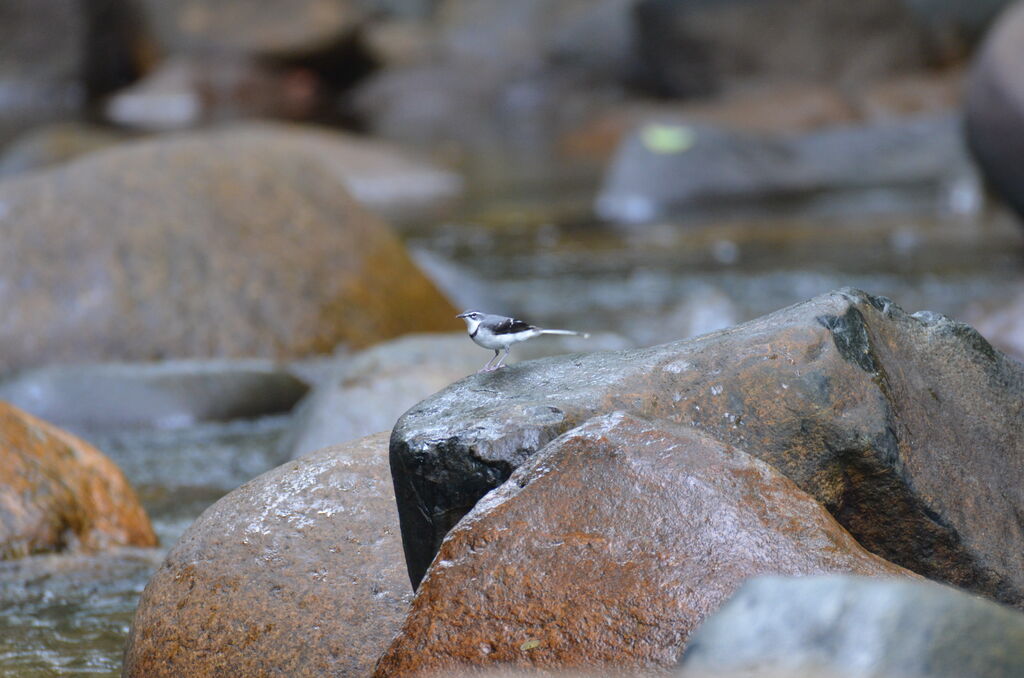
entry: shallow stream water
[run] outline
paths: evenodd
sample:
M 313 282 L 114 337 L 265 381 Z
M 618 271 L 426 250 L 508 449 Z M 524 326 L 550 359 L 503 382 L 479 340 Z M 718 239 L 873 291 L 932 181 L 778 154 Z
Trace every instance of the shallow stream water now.
M 851 209 L 847 198 L 839 209 L 823 209 L 820 201 L 805 207 L 766 205 L 761 209 L 694 215 L 643 226 L 603 225 L 589 216 L 586 192 L 475 201 L 457 219 L 407 228 L 404 235 L 417 260 L 460 306 L 522 316 L 538 324 L 601 332 L 619 339 L 619 345 L 648 345 L 706 332 L 745 320 L 841 286 L 853 286 L 890 297 L 909 311 L 928 309 L 959 317 L 973 304 L 1002 299 L 1011 283 L 1024 281 L 1024 230 L 1001 211 L 950 210 L 941 195 L 924 202 L 915 194 L 894 209 Z M 139 492 L 163 544 L 159 549 L 128 549 L 98 556 L 40 556 L 0 564 L 0 676 L 119 675 L 124 642 L 140 592 L 172 543 L 207 506 L 234 487 L 284 461 L 275 443 L 289 424 L 287 416 L 171 431 L 108 432 L 86 437 L 119 464 Z

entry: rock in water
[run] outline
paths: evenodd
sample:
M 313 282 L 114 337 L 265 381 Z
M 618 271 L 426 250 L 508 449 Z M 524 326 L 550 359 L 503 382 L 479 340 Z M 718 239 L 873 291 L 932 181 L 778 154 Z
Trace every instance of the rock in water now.
M 0 398 L 48 421 L 82 434 L 103 430 L 141 428 L 177 428 L 193 426 L 198 422 L 221 421 L 260 417 L 289 411 L 308 392 L 308 385 L 276 363 L 264 360 L 238 360 L 234 361 L 168 361 L 136 364 L 126 363 L 51 366 L 22 372 L 8 379 L 0 379 Z
M 760 573 L 805 574 L 831 572 L 897 576 L 911 574 L 863 550 L 817 502 L 768 465 L 739 450 L 689 429 L 615 413 L 596 418 L 550 443 L 519 468 L 505 484 L 485 497 L 449 534 L 420 587 L 402 631 L 376 667 L 377 678 L 444 674 L 465 665 L 492 666 L 508 664 L 547 668 L 587 667 L 666 668 L 674 665 L 691 631 L 747 578 Z
M 969 145 L 985 175 L 995 189 L 1020 215 L 1024 217 L 1024 165 L 1020 160 L 1024 155 L 1024 76 L 1021 66 L 1024 61 L 1024 3 L 1018 2 L 1003 13 L 986 38 L 976 58 L 968 80 L 966 99 L 966 126 Z
M 155 546 L 157 541 L 148 517 L 130 486 L 117 466 L 91 445 L 6 403 L 0 402 L 0 560 L 53 551 L 101 550 L 115 546 Z
M 45 363 L 196 357 L 293 357 L 330 352 L 340 341 L 359 347 L 408 332 L 452 329 L 455 310 L 417 269 L 394 234 L 349 197 L 337 169 L 328 163 L 333 149 L 344 159 L 344 144 L 326 134 L 309 137 L 284 127 L 258 125 L 142 141 L 96 152 L 60 168 L 6 181 L 0 187 L 0 305 L 6 312 L 0 331 L 0 371 Z
M 408 567 L 414 585 L 419 582 L 449 529 L 487 492 L 505 481 L 513 470 L 555 437 L 595 416 L 617 410 L 692 426 L 772 464 L 820 502 L 870 551 L 925 576 L 951 583 L 1007 603 L 1024 606 L 1024 467 L 1018 462 L 1024 450 L 1024 366 L 996 351 L 970 327 L 929 312 L 908 315 L 888 300 L 851 289 L 827 294 L 727 330 L 648 349 L 564 356 L 526 363 L 463 380 L 413 408 L 396 424 L 391 441 L 391 460 Z
M 316 452 L 274 469 L 231 492 L 203 513 L 173 548 L 144 591 L 127 644 L 124 677 L 259 675 L 315 676 L 366 676 L 404 618 L 411 593 L 402 565 L 397 523 L 386 460 L 386 434 L 378 434 Z
M 751 580 L 695 632 L 683 658 L 680 678 L 728 675 L 759 675 L 784 676 L 819 671 L 834 678 L 865 678 L 869 676 L 898 676 L 902 678 L 963 678 L 969 676 L 992 678 L 1013 678 L 1024 675 L 1024 615 L 933 582 L 836 576 L 792 578 L 768 577 Z
M 607 172 L 595 203 L 595 211 L 604 219 L 626 222 L 643 222 L 691 210 L 766 199 L 812 199 L 827 191 L 864 191 L 895 185 L 938 191 L 963 177 L 974 176 L 962 137 L 962 121 L 954 114 L 913 116 L 896 122 L 843 126 L 797 135 L 755 135 L 701 125 L 691 125 L 680 119 L 665 118 L 643 124 L 623 140 Z

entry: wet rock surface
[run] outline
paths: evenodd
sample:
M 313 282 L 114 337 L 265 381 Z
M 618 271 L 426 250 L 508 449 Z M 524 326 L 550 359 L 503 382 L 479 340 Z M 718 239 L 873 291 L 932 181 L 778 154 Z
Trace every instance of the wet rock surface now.
M 552 668 L 592 666 L 663 669 L 674 665 L 692 630 L 748 577 L 761 573 L 805 574 L 831 572 L 899 576 L 908 572 L 864 551 L 816 501 L 775 470 L 740 450 L 692 430 L 615 413 L 598 417 L 554 440 L 523 464 L 504 485 L 486 496 L 448 535 L 419 588 L 403 630 L 378 664 L 375 676 L 439 675 L 461 665 L 517 665 Z
M 0 250 L 0 303 L 8 312 L 0 332 L 0 370 L 60 361 L 135 360 L 175 357 L 293 357 L 330 352 L 341 341 L 357 347 L 410 331 L 450 328 L 455 311 L 416 268 L 395 236 L 347 195 L 341 181 L 322 158 L 331 153 L 330 135 L 294 136 L 285 129 L 257 126 L 144 141 L 89 155 L 64 167 L 4 182 L 0 187 L 0 226 L 9 245 Z M 319 142 L 317 155 L 308 149 Z
M 780 675 L 819 671 L 837 678 L 879 676 L 958 678 L 965 676 L 1009 678 L 1024 674 L 1024 614 L 935 583 L 897 579 L 828 576 L 799 578 L 763 577 L 748 582 L 694 633 L 682 659 L 680 678 L 695 676 L 776 673 Z
M 973 174 L 961 137 L 961 120 L 954 114 L 910 118 L 867 126 L 836 127 L 802 135 L 759 136 L 667 119 L 646 122 L 625 139 L 608 170 L 594 205 L 598 215 L 608 220 L 629 222 L 646 221 L 697 208 L 710 208 L 718 204 L 769 199 L 810 200 L 826 191 L 854 191 L 896 185 L 939 186 Z
M 402 565 L 397 523 L 386 462 L 386 434 L 378 434 L 313 453 L 268 472 L 237 489 L 208 509 L 184 534 L 147 586 L 136 615 L 125 656 L 124 676 L 193 676 L 282 674 L 295 676 L 366 675 L 401 623 L 411 595 Z
M 308 391 L 307 384 L 272 361 L 240 360 L 236 361 L 170 361 L 146 364 L 122 363 L 49 367 L 25 371 L 0 381 L 0 398 L 44 419 L 77 432 L 140 428 L 182 428 L 202 422 L 255 418 L 289 411 Z
M 1006 9 L 991 29 L 976 57 L 968 80 L 965 111 L 968 142 L 983 172 L 998 194 L 1012 206 L 1020 215 L 1024 215 L 1024 168 L 1018 160 L 1024 153 L 1024 142 L 1020 130 L 1024 124 L 1024 78 L 1020 66 L 1024 59 L 1024 3 L 1017 2 Z
M 155 546 L 156 538 L 149 520 L 131 487 L 117 466 L 91 445 L 6 403 L 0 402 L 0 547 L 0 560 L 56 551 L 98 551 L 117 546 Z
M 823 504 L 866 549 L 914 571 L 1018 606 L 1024 602 L 1020 466 L 1013 463 L 1024 444 L 1024 422 L 1019 416 L 1024 398 L 1024 366 L 998 353 L 970 327 L 926 311 L 910 316 L 885 299 L 843 289 L 738 326 L 691 340 L 646 349 L 551 358 L 465 379 L 408 411 L 397 424 L 391 438 L 391 462 L 410 578 L 418 584 L 448 530 L 484 495 L 548 442 L 594 416 L 617 410 L 692 426 L 767 461 Z

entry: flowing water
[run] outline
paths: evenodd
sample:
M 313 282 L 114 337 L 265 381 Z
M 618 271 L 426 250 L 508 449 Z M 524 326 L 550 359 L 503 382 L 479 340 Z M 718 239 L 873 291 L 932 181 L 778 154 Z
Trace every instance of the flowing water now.
M 590 217 L 585 192 L 548 193 L 528 199 L 497 198 L 471 204 L 457 220 L 408 228 L 404 236 L 418 261 L 460 305 L 522 316 L 537 323 L 605 333 L 603 347 L 653 344 L 717 329 L 842 286 L 853 286 L 890 297 L 907 310 L 931 309 L 958 317 L 975 303 L 1002 299 L 1010 283 L 1024 281 L 1024 231 L 1004 213 L 950 209 L 942 195 L 922 204 L 919 195 L 909 195 L 903 209 L 822 209 L 822 202 L 802 207 L 766 205 L 741 212 L 693 215 L 646 226 L 603 225 Z M 170 546 L 203 509 L 235 486 L 284 461 L 275 443 L 288 424 L 287 416 L 174 431 L 137 431 L 85 436 L 116 461 L 137 488 L 164 545 L 158 549 L 127 549 L 97 556 L 40 556 L 0 564 L 0 676 L 118 675 L 126 636 L 140 592 Z

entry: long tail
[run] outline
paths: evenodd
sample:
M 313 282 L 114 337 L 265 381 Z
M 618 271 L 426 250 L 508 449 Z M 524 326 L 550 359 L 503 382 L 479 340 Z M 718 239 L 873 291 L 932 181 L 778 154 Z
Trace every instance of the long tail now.
M 565 330 L 553 329 L 543 329 L 539 332 L 542 334 L 563 335 L 579 336 L 583 338 L 589 338 L 590 335 L 587 333 Z

